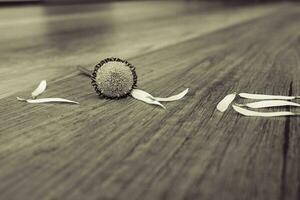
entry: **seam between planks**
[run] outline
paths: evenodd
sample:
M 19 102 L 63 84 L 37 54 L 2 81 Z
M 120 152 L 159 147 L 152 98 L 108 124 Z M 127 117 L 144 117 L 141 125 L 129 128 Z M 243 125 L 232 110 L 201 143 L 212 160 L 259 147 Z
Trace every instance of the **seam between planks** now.
M 286 180 L 287 168 L 286 170 L 287 164 L 287 158 L 289 149 L 290 131 L 290 116 L 288 116 L 286 122 L 285 121 L 284 135 L 283 149 L 282 153 L 283 159 L 282 167 L 281 176 L 280 200 L 285 200 L 286 194 Z M 293 87 L 293 81 L 291 81 L 289 89 L 288 95 L 291 96 L 293 92 L 292 93 Z M 291 108 L 287 109 L 290 110 L 290 109 Z

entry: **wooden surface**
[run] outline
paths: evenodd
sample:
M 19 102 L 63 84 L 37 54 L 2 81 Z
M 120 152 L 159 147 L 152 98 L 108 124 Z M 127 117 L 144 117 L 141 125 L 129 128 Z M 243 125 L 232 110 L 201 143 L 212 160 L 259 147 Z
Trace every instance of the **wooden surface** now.
M 290 95 L 299 95 L 300 91 L 300 23 L 300 6 L 296 4 L 271 4 L 248 7 L 224 7 L 217 4 L 186 2 L 130 2 L 81 5 L 73 6 L 50 6 L 0 7 L 0 200 L 83 200 L 119 199 L 124 200 L 218 200 L 222 199 L 235 200 L 247 199 L 266 200 L 300 200 L 300 135 L 299 117 L 285 117 L 268 119 L 243 117 L 232 110 L 222 114 L 215 110 L 217 103 L 227 94 L 234 91 Z M 166 104 L 167 110 L 145 104 L 130 97 L 122 100 L 111 100 L 99 99 L 94 92 L 89 79 L 75 71 L 77 64 L 91 69 L 100 60 L 111 56 L 127 59 L 137 67 L 138 86 L 156 96 L 169 96 L 190 87 L 190 92 L 183 100 Z M 48 88 L 43 97 L 61 97 L 79 101 L 81 105 L 42 104 L 36 105 L 17 102 L 16 96 L 28 97 L 42 78 L 48 80 Z

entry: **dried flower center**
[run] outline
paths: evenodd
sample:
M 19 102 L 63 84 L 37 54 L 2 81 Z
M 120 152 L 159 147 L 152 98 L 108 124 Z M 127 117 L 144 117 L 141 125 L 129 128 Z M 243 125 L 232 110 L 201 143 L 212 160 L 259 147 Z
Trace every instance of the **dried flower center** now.
M 127 94 L 131 91 L 134 84 L 134 80 L 133 75 L 131 70 L 126 64 L 126 63 L 114 61 L 111 61 L 104 64 L 97 70 L 96 77 L 96 82 L 102 94 L 108 97 L 113 97 L 111 98 L 124 96 Z

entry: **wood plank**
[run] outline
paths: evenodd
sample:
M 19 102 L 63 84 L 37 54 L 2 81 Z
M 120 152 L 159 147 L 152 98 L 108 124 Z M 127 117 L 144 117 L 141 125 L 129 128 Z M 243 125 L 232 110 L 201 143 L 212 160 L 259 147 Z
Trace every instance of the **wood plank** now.
M 120 199 L 170 199 L 174 200 L 191 199 L 279 199 L 299 199 L 300 176 L 299 167 L 299 117 L 265 119 L 242 117 L 231 110 L 223 114 L 215 111 L 216 104 L 228 93 L 235 91 L 269 93 L 296 95 L 299 90 L 299 31 L 300 7 L 296 4 L 288 4 L 277 11 L 261 18 L 220 29 L 188 38 L 144 52 L 133 53 L 128 60 L 136 66 L 139 77 L 138 87 L 158 96 L 167 96 L 189 87 L 191 91 L 184 100 L 167 104 L 167 111 L 129 98 L 118 100 L 109 100 L 99 99 L 95 94 L 86 77 L 77 73 L 65 74 L 68 64 L 64 64 L 63 75 L 53 77 L 45 96 L 59 96 L 79 101 L 81 105 L 35 105 L 15 102 L 15 95 L 25 96 L 32 91 L 26 88 L 17 93 L 3 96 L 0 100 L 0 164 L 0 199 Z M 175 19 L 170 25 L 174 31 L 178 24 Z
M 6 85 L 0 88 L 0 98 L 34 86 L 39 80 L 44 79 L 52 80 L 60 76 L 65 76 L 72 73 L 77 65 L 92 67 L 100 60 L 112 56 L 124 58 L 134 57 L 186 40 L 245 21 L 262 16 L 282 7 L 282 5 L 250 7 L 239 7 L 221 10 L 220 5 L 195 2 L 188 3 L 180 2 L 175 3 L 169 2 L 159 3 L 147 2 L 130 2 L 83 5 L 55 6 L 41 7 L 43 6 L 8 8 L 0 8 L 0 29 L 1 33 L 0 46 L 0 59 L 4 61 L 0 67 L 0 85 Z M 22 79 L 18 77 L 22 72 Z

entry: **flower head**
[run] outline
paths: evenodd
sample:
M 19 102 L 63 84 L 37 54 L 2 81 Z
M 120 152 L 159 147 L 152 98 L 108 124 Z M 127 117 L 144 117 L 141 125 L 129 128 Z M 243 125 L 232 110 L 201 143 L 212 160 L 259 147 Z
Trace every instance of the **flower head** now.
M 118 58 L 108 58 L 103 60 L 98 64 L 96 65 L 92 74 L 92 84 L 99 95 L 100 96 L 113 99 L 116 98 L 120 98 L 125 97 L 129 95 L 132 89 L 136 87 L 137 77 L 134 66 L 126 61 Z

